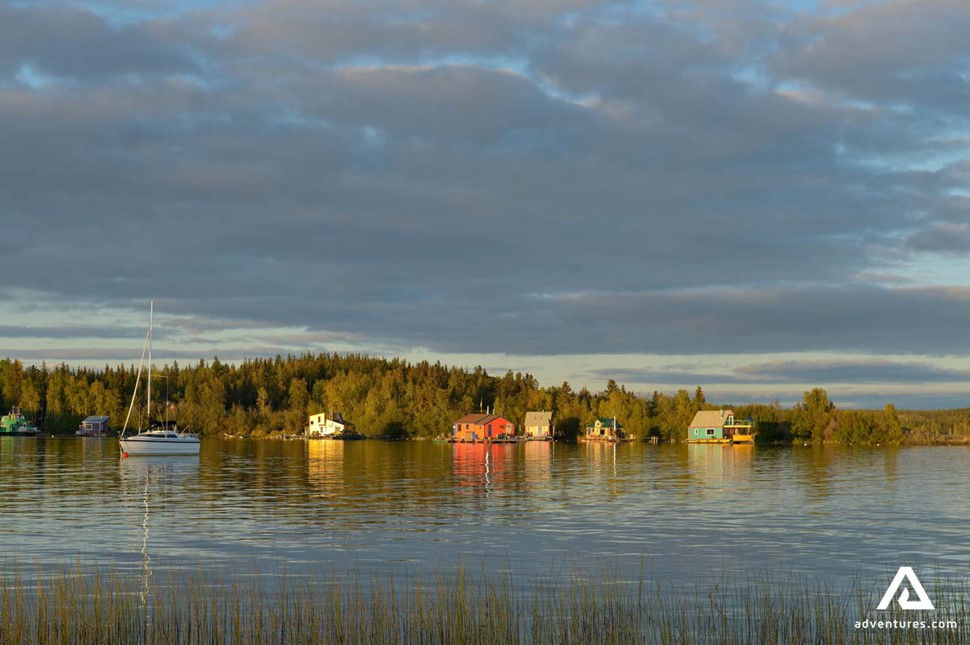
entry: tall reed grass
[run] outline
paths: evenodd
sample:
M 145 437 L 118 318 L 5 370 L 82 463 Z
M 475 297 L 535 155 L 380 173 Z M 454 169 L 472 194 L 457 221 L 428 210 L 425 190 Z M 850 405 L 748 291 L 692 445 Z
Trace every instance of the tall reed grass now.
M 431 578 L 345 575 L 327 577 L 283 574 L 271 577 L 217 573 L 203 568 L 147 577 L 105 568 L 75 566 L 27 573 L 19 567 L 0 575 L 0 644 L 122 643 L 127 644 L 364 644 L 441 645 L 533 643 L 539 644 L 726 643 L 970 643 L 970 596 L 965 582 L 935 586 L 939 598 L 935 612 L 874 611 L 872 586 L 857 580 L 845 587 L 797 577 L 727 576 L 693 588 L 658 587 L 644 575 L 631 583 L 614 574 L 586 575 L 577 571 L 546 582 L 515 586 L 511 574 L 490 575 L 487 569 L 471 576 L 463 566 Z M 957 621 L 957 628 L 856 629 L 855 622 L 867 619 L 889 621 Z

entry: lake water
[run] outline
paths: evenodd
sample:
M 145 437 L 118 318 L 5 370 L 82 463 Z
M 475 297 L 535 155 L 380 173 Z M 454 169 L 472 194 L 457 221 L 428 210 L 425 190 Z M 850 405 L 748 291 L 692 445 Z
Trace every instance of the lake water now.
M 116 439 L 2 438 L 0 448 L 0 559 L 30 564 L 81 563 L 135 570 L 150 566 L 155 570 L 212 565 L 230 570 L 286 571 L 351 570 L 363 573 L 402 569 L 421 577 L 464 563 L 510 572 L 519 579 L 536 579 L 566 570 L 606 565 L 635 577 L 642 571 L 661 582 L 707 580 L 725 570 L 751 575 L 766 570 L 793 572 L 838 581 L 857 576 L 882 576 L 902 565 L 919 566 L 922 575 L 966 576 L 970 559 L 970 504 L 967 499 L 970 450 L 962 447 L 879 448 L 565 444 L 461 445 L 427 442 L 259 441 L 204 439 L 199 457 L 120 458 Z

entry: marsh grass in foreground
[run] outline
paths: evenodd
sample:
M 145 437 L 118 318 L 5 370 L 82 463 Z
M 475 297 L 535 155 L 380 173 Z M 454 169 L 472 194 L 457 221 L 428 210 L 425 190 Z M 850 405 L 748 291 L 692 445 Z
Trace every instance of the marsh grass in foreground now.
M 517 588 L 510 575 L 468 574 L 463 567 L 435 576 L 430 583 L 419 578 L 384 576 L 280 576 L 228 575 L 203 568 L 147 577 L 102 568 L 74 566 L 26 574 L 22 568 L 10 567 L 0 580 L 0 643 L 193 643 L 353 643 L 396 644 L 533 643 L 970 643 L 970 596 L 965 583 L 936 584 L 933 590 L 941 600 L 934 612 L 873 611 L 871 585 L 856 581 L 844 588 L 800 577 L 726 576 L 692 589 L 659 588 L 643 575 L 632 583 L 610 572 L 598 577 L 575 573 L 551 581 Z M 926 620 L 927 628 L 856 629 L 855 622 L 869 619 L 888 621 Z M 932 621 L 956 621 L 957 627 L 932 628 Z

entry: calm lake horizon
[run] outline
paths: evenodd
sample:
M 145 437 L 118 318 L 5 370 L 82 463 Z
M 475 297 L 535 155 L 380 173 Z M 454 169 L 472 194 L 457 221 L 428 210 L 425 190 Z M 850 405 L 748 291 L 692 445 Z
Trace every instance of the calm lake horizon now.
M 29 566 L 73 563 L 158 572 L 203 566 L 264 573 L 338 571 L 372 575 L 399 571 L 426 578 L 461 565 L 503 572 L 522 582 L 570 571 L 610 569 L 632 579 L 644 576 L 664 584 L 707 582 L 726 572 L 750 576 L 767 571 L 803 575 L 839 584 L 857 577 L 881 579 L 901 566 L 917 566 L 922 578 L 963 578 L 969 570 L 965 537 L 970 515 L 963 486 L 970 447 L 904 447 L 663 445 L 633 444 L 451 444 L 426 441 L 295 441 L 204 439 L 199 457 L 120 457 L 117 439 L 4 438 L 0 440 L 0 536 L 4 559 Z

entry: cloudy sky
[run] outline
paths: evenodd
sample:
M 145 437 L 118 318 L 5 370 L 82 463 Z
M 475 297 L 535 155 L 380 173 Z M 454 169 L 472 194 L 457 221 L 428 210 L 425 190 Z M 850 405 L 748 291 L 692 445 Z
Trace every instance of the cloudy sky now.
M 157 304 L 155 355 L 182 361 L 224 360 L 307 351 L 351 351 L 533 372 L 545 386 L 568 381 L 599 391 L 610 377 L 644 392 L 700 386 L 716 401 L 795 401 L 807 387 L 824 386 L 839 406 L 960 407 L 970 405 L 970 8 L 966 0 L 812 1 L 358 0 L 0 0 L 0 214 L 4 263 L 0 276 L 0 354 L 33 363 L 105 364 L 138 359 L 150 298 Z

